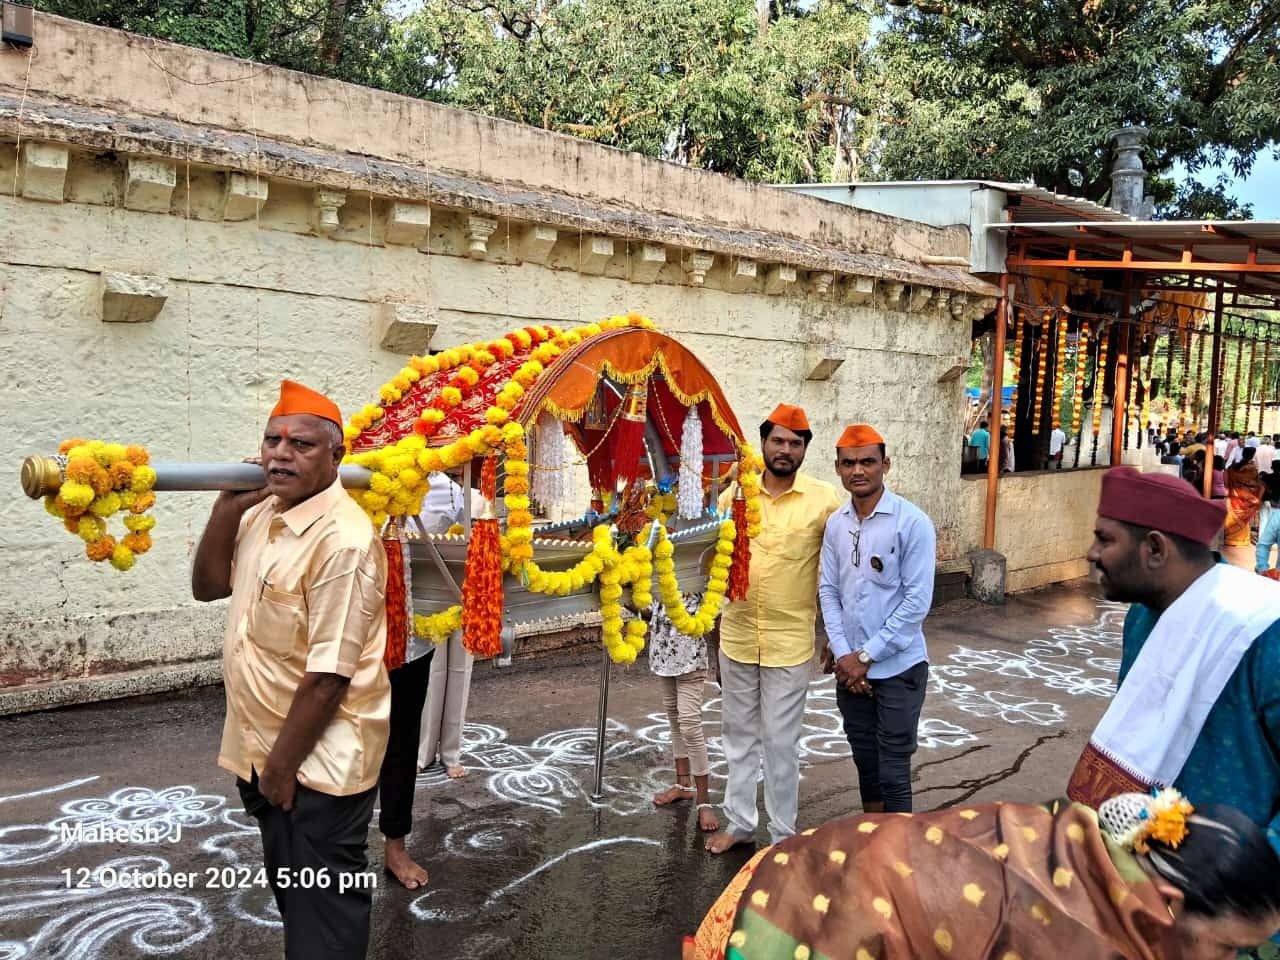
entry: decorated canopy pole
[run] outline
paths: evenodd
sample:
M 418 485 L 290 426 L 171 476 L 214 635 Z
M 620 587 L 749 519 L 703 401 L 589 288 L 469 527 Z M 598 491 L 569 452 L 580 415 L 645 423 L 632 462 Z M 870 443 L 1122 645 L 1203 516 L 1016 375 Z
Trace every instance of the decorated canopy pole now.
M 696 637 L 710 631 L 725 599 L 745 595 L 750 542 L 761 530 L 761 461 L 747 441 L 717 381 L 690 351 L 639 315 L 629 314 L 568 330 L 537 325 L 409 361 L 346 425 L 343 483 L 382 533 L 390 561 L 388 667 L 399 666 L 409 631 L 438 643 L 462 628 L 466 647 L 483 657 L 511 651 L 516 628 L 550 629 L 598 608 L 604 646 L 614 662 L 631 663 L 643 647 L 648 624 L 623 610 L 648 607 L 656 590 L 677 629 Z M 156 489 L 251 489 L 264 484 L 260 467 L 244 464 L 151 464 L 147 450 L 78 438 L 63 443 L 57 457 L 30 458 L 23 471 L 24 488 L 84 542 L 87 555 L 126 571 L 150 547 Z M 593 489 L 610 495 L 607 512 L 584 507 L 580 519 L 554 525 L 535 522 L 527 435 L 536 423 L 547 438 L 538 468 L 588 471 Z M 428 534 L 415 521 L 432 480 L 445 470 L 481 478 L 487 513 L 460 533 Z M 703 594 L 702 606 L 690 614 L 681 598 L 695 592 Z M 125 514 L 119 537 L 108 530 L 108 520 Z M 547 453 L 565 458 L 565 463 L 547 464 Z

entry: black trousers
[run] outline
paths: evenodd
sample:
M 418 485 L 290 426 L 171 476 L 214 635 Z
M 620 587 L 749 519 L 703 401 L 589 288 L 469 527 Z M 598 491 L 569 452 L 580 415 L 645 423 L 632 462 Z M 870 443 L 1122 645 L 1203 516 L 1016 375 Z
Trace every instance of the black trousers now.
M 364 960 L 368 945 L 373 884 L 368 871 L 367 836 L 377 788 L 349 796 L 330 796 L 298 784 L 292 811 L 272 805 L 259 791 L 256 770 L 251 782 L 236 779 L 245 810 L 257 820 L 262 837 L 265 864 L 275 899 L 285 926 L 285 960 Z
M 430 666 L 434 655 L 433 651 L 390 672 L 391 698 L 389 740 L 380 773 L 380 804 L 379 829 L 386 839 L 397 839 L 408 835 L 411 829 L 413 802 L 420 734 L 421 717 L 426 697 Z
M 837 686 L 837 702 L 843 718 L 843 725 L 858 773 L 862 804 L 884 802 L 885 812 L 912 812 L 912 800 L 910 759 L 917 747 L 918 723 L 927 688 L 928 662 L 920 662 L 896 677 L 870 681 L 874 696 L 852 694 L 842 686 Z

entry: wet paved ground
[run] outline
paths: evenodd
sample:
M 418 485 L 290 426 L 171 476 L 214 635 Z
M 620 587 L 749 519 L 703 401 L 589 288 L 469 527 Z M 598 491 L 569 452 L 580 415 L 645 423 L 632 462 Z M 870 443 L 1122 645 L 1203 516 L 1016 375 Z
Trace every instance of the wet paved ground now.
M 649 798 L 671 779 L 658 686 L 642 666 L 613 669 L 605 799 L 591 801 L 599 659 L 585 653 L 498 670 L 477 668 L 467 731 L 469 776 L 457 782 L 431 770 L 420 777 L 410 851 L 432 871 L 427 893 L 393 887 L 381 872 L 380 835 L 370 837 L 376 885 L 370 958 L 669 958 L 749 852 L 745 848 L 716 859 L 702 852 L 691 808 L 655 810 Z M 0 959 L 79 960 L 165 956 L 272 958 L 281 956 L 282 937 L 269 891 L 251 883 L 261 857 L 257 830 L 243 816 L 232 782 L 214 763 L 223 710 L 219 687 L 0 720 Z M 1061 794 L 1074 761 L 1113 691 L 1123 607 L 1096 600 L 1097 588 L 1084 582 L 1014 597 L 1004 609 L 959 602 L 937 612 L 926 625 L 933 666 L 916 764 L 917 809 L 934 809 L 972 800 L 1038 800 Z M 801 828 L 857 810 L 857 792 L 830 678 L 814 678 L 802 742 Z M 91 843 L 62 836 L 75 826 L 136 829 L 124 842 Z M 705 709 L 716 777 L 722 777 L 717 689 L 709 685 Z M 126 889 L 121 878 L 192 879 L 191 889 Z

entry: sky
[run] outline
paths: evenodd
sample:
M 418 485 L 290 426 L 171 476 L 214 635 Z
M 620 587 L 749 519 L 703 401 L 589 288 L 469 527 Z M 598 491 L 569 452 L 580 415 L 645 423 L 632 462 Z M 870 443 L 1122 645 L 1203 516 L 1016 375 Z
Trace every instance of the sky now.
M 1258 220 L 1280 220 L 1280 161 L 1276 160 L 1270 148 L 1259 154 L 1249 177 L 1235 185 L 1235 193 L 1241 201 L 1253 204 L 1253 219 Z M 1213 185 L 1218 175 L 1216 168 L 1202 170 L 1196 178 L 1207 185 Z M 1175 176 L 1181 176 L 1180 172 L 1175 170 Z

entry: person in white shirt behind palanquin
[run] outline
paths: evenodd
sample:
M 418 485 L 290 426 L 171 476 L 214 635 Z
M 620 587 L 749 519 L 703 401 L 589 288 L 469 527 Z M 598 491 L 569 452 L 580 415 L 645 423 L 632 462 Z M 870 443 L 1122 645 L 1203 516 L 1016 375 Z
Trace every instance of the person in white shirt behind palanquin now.
M 474 657 L 463 645 L 460 631 L 456 631 L 447 641 L 438 645 L 432 661 L 425 704 L 421 716 L 421 735 L 418 751 L 418 769 L 423 770 L 440 760 L 450 778 L 456 779 L 466 775 L 461 760 L 461 737 L 464 724 Z M 471 496 L 472 516 L 477 516 L 483 501 L 475 491 L 466 491 L 441 472 L 429 476 L 430 488 L 424 502 L 420 519 L 426 533 L 446 533 L 452 526 L 463 523 L 466 510 L 466 497 Z
M 1050 435 L 1049 456 L 1051 465 L 1055 469 L 1061 470 L 1065 446 L 1067 442 L 1067 436 L 1060 426 L 1054 426 Z
M 1267 435 L 1263 435 L 1260 440 L 1254 460 L 1260 474 L 1268 474 L 1272 472 L 1276 452 L 1276 448 L 1273 442 L 1273 438 Z

